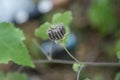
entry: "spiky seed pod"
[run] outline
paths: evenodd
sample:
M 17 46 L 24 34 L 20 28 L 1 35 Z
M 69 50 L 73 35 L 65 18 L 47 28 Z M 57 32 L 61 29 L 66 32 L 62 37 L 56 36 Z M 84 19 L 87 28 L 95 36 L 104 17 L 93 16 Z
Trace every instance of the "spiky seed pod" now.
M 47 32 L 49 39 L 55 41 L 63 39 L 65 35 L 66 31 L 63 24 L 56 24 L 58 25 L 53 25 L 49 28 Z

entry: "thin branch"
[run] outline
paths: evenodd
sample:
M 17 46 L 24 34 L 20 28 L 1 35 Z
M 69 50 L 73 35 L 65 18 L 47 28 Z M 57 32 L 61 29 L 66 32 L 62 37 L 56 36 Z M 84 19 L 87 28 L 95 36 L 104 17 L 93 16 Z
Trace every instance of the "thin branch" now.
M 32 41 L 36 46 L 38 49 L 42 51 L 48 60 L 50 60 L 49 56 L 41 46 L 39 46 L 39 45 L 35 39 L 32 40 Z
M 79 60 L 79 64 L 83 64 L 87 66 L 120 66 L 120 63 L 116 62 L 80 62 Z M 58 60 L 54 59 L 50 61 L 48 60 L 36 60 L 32 61 L 36 64 L 45 63 L 53 63 L 66 64 L 71 64 L 71 65 L 75 63 L 75 61 L 62 60 Z
M 79 80 L 81 73 L 82 69 L 83 71 L 84 66 L 83 66 L 79 68 L 77 75 L 77 80 Z
M 67 52 L 70 57 L 78 63 L 79 63 L 79 62 L 68 50 L 63 44 L 62 46 L 66 52 Z
M 50 58 L 51 61 L 52 58 L 53 50 L 53 46 L 54 42 L 52 40 L 51 45 L 51 50 L 49 54 Z
M 24 67 L 25 66 L 20 66 L 18 70 L 17 69 L 16 73 L 20 73 L 20 72 Z
M 76 62 L 79 64 L 83 64 L 89 66 L 120 66 L 120 63 L 116 62 L 81 62 L 79 61 L 73 56 L 71 54 L 64 45 L 62 45 L 63 47 L 66 51 L 75 61 L 61 60 L 54 60 L 56 59 L 50 60 L 36 60 L 32 61 L 36 64 L 43 63 L 54 63 L 67 64 L 74 64 Z M 37 47 L 41 49 L 41 47 L 35 42 L 37 41 L 33 41 L 34 43 L 34 45 L 35 43 Z M 47 57 L 48 57 L 45 52 L 46 51 L 42 50 L 45 54 Z

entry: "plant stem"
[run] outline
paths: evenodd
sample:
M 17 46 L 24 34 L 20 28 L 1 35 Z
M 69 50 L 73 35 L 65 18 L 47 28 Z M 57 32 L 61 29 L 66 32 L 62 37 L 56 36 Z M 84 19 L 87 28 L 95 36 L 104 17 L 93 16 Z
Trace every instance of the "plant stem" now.
M 112 66 L 120 66 L 120 63 L 116 62 L 80 62 L 79 60 L 79 64 L 83 64 L 87 66 L 109 66 L 107 67 Z M 32 61 L 36 64 L 45 63 L 53 63 L 66 64 L 71 64 L 71 65 L 75 63 L 75 61 L 61 60 L 54 59 L 50 61 L 48 60 L 43 60 L 39 59 L 41 60 L 36 60 Z
M 80 76 L 80 74 L 82 70 L 84 67 L 85 66 L 83 66 L 79 68 L 77 75 L 77 80 L 79 80 Z
M 70 56 L 71 58 L 72 56 L 72 59 L 76 60 L 74 61 L 60 60 L 54 60 L 56 59 L 50 60 L 34 60 L 34 63 L 54 63 L 67 64 L 74 64 L 76 62 L 80 64 L 83 64 L 89 66 L 120 66 L 120 61 L 119 63 L 117 62 L 81 62 L 79 61 L 73 56 L 71 54 L 66 48 L 64 45 L 62 45 L 65 50 Z M 33 40 L 33 43 L 40 49 L 42 48 L 37 44 L 35 40 Z M 44 49 L 43 51 L 47 57 L 48 57 L 45 52 Z
M 51 47 L 51 52 L 49 54 L 45 52 L 43 48 L 42 47 L 38 45 L 37 41 L 34 39 L 32 41 L 36 46 L 36 47 L 42 51 L 49 61 L 50 60 L 52 59 L 52 49 Z M 52 48 L 53 44 L 53 42 L 51 45 Z
M 66 52 L 67 52 L 70 57 L 78 63 L 79 63 L 79 62 L 68 50 L 63 44 L 62 46 Z
M 51 51 L 49 55 L 51 59 L 49 60 L 52 60 L 53 48 L 53 46 L 54 42 L 52 40 L 51 45 Z
M 18 73 L 22 70 L 24 66 L 20 66 L 18 70 L 15 72 Z

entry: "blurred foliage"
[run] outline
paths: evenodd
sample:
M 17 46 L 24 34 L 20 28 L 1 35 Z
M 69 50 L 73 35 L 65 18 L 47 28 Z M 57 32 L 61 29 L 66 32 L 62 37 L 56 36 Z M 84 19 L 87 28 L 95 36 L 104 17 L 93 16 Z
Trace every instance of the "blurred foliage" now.
M 101 74 L 96 74 L 93 79 L 94 80 L 104 80 L 103 75 Z
M 45 40 L 48 39 L 48 35 L 46 34 L 48 29 L 51 28 L 49 27 L 53 25 L 56 24 L 54 25 L 62 23 L 65 27 L 67 34 L 70 32 L 69 27 L 70 23 L 72 19 L 72 13 L 69 11 L 67 11 L 63 13 L 57 13 L 53 16 L 52 23 L 53 24 L 51 24 L 47 22 L 46 22 L 37 29 L 36 28 L 35 35 L 38 37 L 40 37 Z M 62 41 L 63 44 L 66 44 L 66 40 L 68 36 L 66 35 L 64 39 Z
M 109 43 L 111 47 L 107 46 L 110 48 L 105 47 L 106 50 L 107 48 L 107 53 L 112 53 L 112 55 L 115 55 L 116 54 L 118 59 L 120 59 L 120 52 L 119 54 L 120 48 L 120 40 L 119 42 L 120 28 L 118 26 L 120 25 L 119 23 L 119 19 L 118 19 L 116 14 L 119 14 L 117 13 L 116 12 L 117 9 L 114 8 L 116 8 L 115 6 L 115 2 L 118 2 L 117 5 L 120 4 L 119 2 L 115 0 L 116 1 L 108 0 L 93 0 L 90 5 L 89 10 L 88 8 L 88 12 L 87 15 L 88 13 L 88 18 L 89 18 L 91 25 L 92 23 L 91 27 L 97 30 L 101 35 L 102 36 L 112 35 L 110 36 L 113 37 L 111 36 L 117 37 L 117 38 L 113 40 L 114 44 L 113 43 Z M 108 55 L 111 56 L 111 54 Z
M 91 80 L 89 78 L 85 78 L 84 80 Z
M 115 76 L 114 80 L 120 80 L 120 72 L 118 72 Z
M 9 23 L 2 22 L 4 23 L 0 23 L 0 37 L 1 35 L 0 40 L 0 63 L 7 63 L 12 60 L 13 61 L 18 64 L 26 66 L 34 67 L 34 65 L 31 60 L 27 50 L 23 42 L 24 38 L 25 39 L 24 35 L 22 31 L 16 28 L 15 27 L 15 26 Z
M 118 59 L 120 60 L 120 52 L 119 50 L 116 54 Z
M 120 40 L 118 41 L 116 41 L 115 49 L 116 53 L 118 59 L 120 60 Z
M 3 72 L 0 72 L 0 80 L 28 80 L 27 76 L 25 74 L 13 73 L 7 73 L 7 75 L 4 75 Z
M 90 26 L 94 29 L 98 31 L 101 35 L 101 36 L 105 36 L 110 34 L 110 36 L 115 34 L 118 38 L 120 35 L 120 29 L 118 26 L 118 21 L 116 17 L 113 5 L 112 0 L 90 0 L 92 1 L 88 8 L 88 12 L 87 12 L 89 20 L 91 25 L 88 25 Z M 6 33 L 10 35 L 6 40 L 2 40 L 5 41 L 9 40 L 8 41 L 7 43 L 5 42 L 5 49 L 7 53 L 11 53 L 12 51 L 12 49 L 14 53 L 16 53 L 15 55 L 8 55 L 0 54 L 1 58 L 3 56 L 8 56 L 12 56 L 12 58 L 15 63 L 33 67 L 33 64 L 30 62 L 29 63 L 23 60 L 27 59 L 26 54 L 27 53 L 28 55 L 28 51 L 26 50 L 25 46 L 22 41 L 23 41 L 24 37 L 23 33 L 19 30 L 15 29 L 12 31 L 12 30 L 8 33 Z M 66 29 L 68 34 L 70 32 L 69 28 L 71 20 L 72 20 L 72 13 L 69 11 L 62 13 L 57 13 L 53 16 L 52 20 L 51 18 L 51 13 L 49 16 L 45 14 L 43 15 L 46 15 L 46 20 L 52 22 L 46 22 L 43 24 L 37 29 L 36 28 L 35 34 L 38 38 L 39 37 L 44 40 L 48 39 L 48 37 L 46 34 L 48 27 L 49 29 L 52 24 L 64 23 Z M 108 42 L 107 46 L 111 47 L 108 49 L 105 44 L 105 47 L 102 48 L 107 49 L 109 50 L 108 51 L 109 55 L 108 53 L 107 58 L 110 54 L 111 56 L 110 52 L 111 54 L 112 52 L 112 56 L 116 54 L 118 59 L 120 59 L 120 42 L 119 38 L 113 40 L 113 43 L 109 42 Z M 82 11 L 81 5 L 79 3 L 76 3 L 81 6 L 75 7 L 73 12 L 77 14 L 76 15 L 76 19 L 73 22 L 72 26 L 77 32 L 77 29 L 79 34 L 80 32 L 80 30 L 74 26 L 78 26 L 80 27 L 82 23 L 86 24 L 81 26 L 88 26 L 87 24 L 88 24 L 86 20 L 85 21 L 81 20 L 80 19 L 81 16 L 79 15 L 83 12 L 79 12 L 77 13 L 75 12 L 80 11 Z M 0 80 L 8 79 L 11 80 L 26 80 L 28 79 L 24 77 L 26 76 L 21 74 L 15 73 L 8 73 L 6 77 L 5 76 L 3 73 L 0 73 Z M 28 43 L 28 44 L 30 52 L 35 54 L 35 58 L 36 57 L 40 58 L 39 55 L 36 54 L 39 53 L 36 48 L 39 48 L 39 45 L 38 47 L 34 47 L 37 46 L 33 43 L 30 43 L 33 41 L 29 42 Z M 12 42 L 9 42 L 11 38 L 14 44 L 14 42 L 19 44 L 19 47 L 22 43 L 22 47 L 24 47 L 25 48 L 24 51 L 20 49 L 17 52 L 18 46 L 11 45 L 11 46 L 9 47 L 14 48 L 9 50 L 9 49 L 6 45 L 12 44 Z M 79 68 L 85 65 L 81 64 L 81 65 L 76 63 L 74 64 L 73 65 L 73 70 L 76 72 L 78 72 Z M 92 80 L 88 78 L 86 78 L 86 77 L 88 73 L 84 71 L 84 72 L 82 71 L 81 75 L 80 80 Z M 94 76 L 94 80 L 104 80 L 103 77 L 104 74 L 96 74 Z M 120 80 L 120 73 L 117 73 L 114 80 Z M 1 36 L 2 34 L 1 38 L 4 36 L 2 32 L 3 32 L 2 29 L 1 28 L 0 34 Z M 40 72 L 42 72 L 43 68 L 42 68 L 37 65 L 37 66 L 40 70 Z M 65 38 L 63 42 L 65 45 L 67 37 Z M 42 64 L 43 65 L 38 64 L 41 66 L 44 66 L 44 70 L 46 70 L 45 66 Z M 16 35 L 15 38 L 14 40 L 14 35 Z M 4 57 L 4 61 L 5 60 L 7 59 Z M 18 33 L 13 33 L 15 31 Z M 1 50 L 3 48 L 1 47 L 0 47 Z M 29 61 L 31 60 L 29 58 L 28 62 Z M 22 54 L 18 54 L 22 52 Z M 77 0 L 78 2 L 79 2 L 79 0 Z M 38 45 L 40 44 L 38 43 L 37 43 Z M 16 54 L 18 55 L 16 57 Z M 108 58 L 104 59 L 107 60 L 107 59 Z M 92 79 L 93 77 L 93 76 L 91 77 Z M 6 29 L 8 28 L 3 28 Z M 83 28 L 82 30 L 84 31 Z M 19 37 L 20 39 L 17 38 Z M 87 52 L 86 55 L 88 54 Z M 104 55 L 103 57 L 105 58 Z M 87 32 L 86 30 L 85 32 Z M 88 32 L 87 34 L 89 34 Z M 96 38 L 95 36 L 94 38 Z M 87 39 L 89 39 L 88 37 Z M 20 45 L 19 43 L 20 41 Z M 85 50 L 87 50 L 86 48 Z M 93 54 L 92 56 L 94 56 Z M 24 56 L 25 58 L 23 58 Z M 42 19 L 43 21 L 43 18 Z M 12 36 L 11 34 L 12 33 Z M 16 59 L 13 59 L 14 58 Z M 76 6 L 76 4 L 75 5 Z
M 88 16 L 92 25 L 94 25 L 91 27 L 93 27 L 99 31 L 102 35 L 103 36 L 107 35 L 108 34 L 113 33 L 117 28 L 117 21 L 116 17 L 114 13 L 115 13 L 114 10 L 114 8 L 111 2 L 111 0 L 93 0 L 93 2 L 92 2 L 88 11 Z
M 112 42 L 114 43 L 108 44 L 106 47 L 105 45 L 105 49 L 104 47 L 105 51 L 109 57 L 115 57 L 120 60 L 120 40 L 119 39 L 114 41 Z

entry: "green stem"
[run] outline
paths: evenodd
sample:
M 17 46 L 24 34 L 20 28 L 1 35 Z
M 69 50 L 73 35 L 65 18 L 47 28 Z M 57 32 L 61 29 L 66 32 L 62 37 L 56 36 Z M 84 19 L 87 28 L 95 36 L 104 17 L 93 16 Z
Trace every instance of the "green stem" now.
M 84 66 L 83 66 L 79 68 L 77 75 L 77 80 L 80 80 L 80 76 L 82 69 L 83 71 Z
M 68 50 L 63 44 L 62 46 L 66 52 L 67 52 L 70 57 L 78 63 L 80 63 Z

